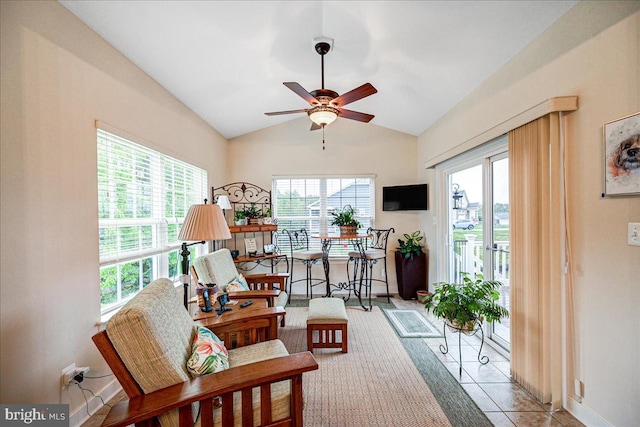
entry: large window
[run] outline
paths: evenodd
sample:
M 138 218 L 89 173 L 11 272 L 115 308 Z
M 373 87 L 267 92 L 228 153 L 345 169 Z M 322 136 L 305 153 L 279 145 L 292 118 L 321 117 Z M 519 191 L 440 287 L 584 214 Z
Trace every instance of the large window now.
M 274 178 L 272 184 L 274 213 L 278 221 L 278 244 L 282 253 L 289 254 L 289 242 L 283 230 L 287 229 L 291 230 L 305 228 L 310 235 L 321 233 L 339 233 L 338 228 L 331 225 L 331 212 L 350 204 L 355 210 L 357 219 L 362 223 L 362 231 L 374 225 L 375 206 L 374 202 L 375 186 L 374 177 L 318 177 Z M 336 244 L 332 246 L 330 256 L 344 256 L 350 250 L 350 246 Z M 319 239 L 310 238 L 310 247 L 319 250 L 321 245 Z
M 178 251 L 180 244 L 177 237 L 187 211 L 191 204 L 201 203 L 207 193 L 207 172 L 201 169 L 102 130 L 98 129 L 97 137 L 100 276 L 101 308 L 105 312 L 120 305 L 157 277 L 168 277 L 176 281 L 180 273 Z

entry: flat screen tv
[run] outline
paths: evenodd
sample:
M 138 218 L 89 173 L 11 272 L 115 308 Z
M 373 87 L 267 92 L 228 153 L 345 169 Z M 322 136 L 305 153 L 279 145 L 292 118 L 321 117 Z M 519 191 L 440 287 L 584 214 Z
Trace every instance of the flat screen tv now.
M 427 184 L 417 184 L 415 185 L 410 185 L 383 187 L 383 211 L 397 211 L 420 210 L 428 210 L 428 188 Z

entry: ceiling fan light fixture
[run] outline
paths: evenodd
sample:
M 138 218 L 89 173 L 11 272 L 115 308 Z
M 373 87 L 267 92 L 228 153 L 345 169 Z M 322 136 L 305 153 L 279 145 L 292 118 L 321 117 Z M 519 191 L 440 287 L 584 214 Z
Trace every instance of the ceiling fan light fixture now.
M 315 123 L 320 126 L 325 126 L 330 124 L 335 121 L 338 116 L 339 110 L 333 107 L 327 106 L 320 106 L 312 108 L 308 112 L 309 118 Z

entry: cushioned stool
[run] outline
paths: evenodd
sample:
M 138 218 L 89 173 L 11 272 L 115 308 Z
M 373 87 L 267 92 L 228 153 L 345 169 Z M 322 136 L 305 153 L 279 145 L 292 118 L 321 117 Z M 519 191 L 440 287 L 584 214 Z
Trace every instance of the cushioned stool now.
M 318 298 L 309 301 L 309 309 L 307 321 L 307 345 L 308 351 L 313 352 L 313 348 L 341 348 L 343 353 L 348 353 L 348 335 L 347 328 L 348 320 L 343 300 L 339 298 Z M 314 331 L 318 331 L 318 342 L 314 342 Z M 341 342 L 337 342 L 338 338 L 337 331 L 341 331 Z

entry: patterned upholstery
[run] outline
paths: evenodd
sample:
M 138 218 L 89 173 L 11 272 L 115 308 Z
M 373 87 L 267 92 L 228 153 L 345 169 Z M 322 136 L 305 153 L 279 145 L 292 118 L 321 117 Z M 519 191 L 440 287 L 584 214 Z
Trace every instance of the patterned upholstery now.
M 197 326 L 184 308 L 180 294 L 169 279 L 157 279 L 146 287 L 111 318 L 106 327 L 107 335 L 127 368 L 145 394 L 179 383 L 191 380 L 186 365 L 191 353 L 191 346 L 197 330 Z M 289 355 L 286 349 L 280 340 L 271 340 L 265 342 L 229 350 L 229 362 L 230 368 L 269 359 Z M 272 412 L 274 421 L 289 416 L 289 398 L 290 386 L 288 380 L 272 385 Z M 158 417 L 162 427 L 178 427 L 178 412 L 174 410 Z M 260 401 L 259 390 L 254 391 L 255 420 L 259 420 Z M 240 398 L 239 392 L 234 407 L 237 423 L 241 423 L 240 410 Z M 214 425 L 221 425 L 221 411 L 216 409 L 214 415 Z

